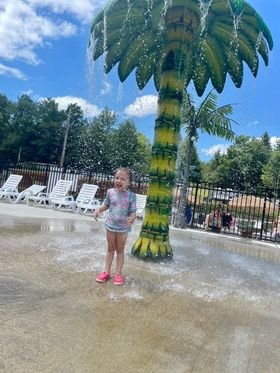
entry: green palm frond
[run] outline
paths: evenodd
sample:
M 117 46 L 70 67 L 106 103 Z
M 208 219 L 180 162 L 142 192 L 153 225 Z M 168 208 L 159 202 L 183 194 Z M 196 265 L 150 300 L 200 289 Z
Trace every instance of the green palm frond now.
M 127 35 L 120 40 L 111 47 L 106 55 L 104 68 L 106 73 L 110 72 L 113 67 L 120 61 L 123 55 L 131 41 L 135 39 L 131 35 Z
M 203 60 L 199 63 L 201 64 L 195 64 L 193 74 L 192 76 L 194 85 L 197 93 L 200 97 L 202 95 L 206 87 L 210 77 L 208 69 L 205 61 Z
M 209 113 L 217 108 L 217 104 L 218 100 L 217 95 L 214 94 L 212 89 L 205 97 L 199 107 L 197 111 L 197 117 L 200 117 L 201 113 L 204 112 L 208 114 Z
M 131 72 L 139 63 L 143 55 L 146 56 L 152 52 L 152 48 L 154 43 L 154 34 L 144 33 L 146 34 L 141 34 L 129 44 L 127 50 L 123 53 L 122 58 L 118 67 L 118 71 L 120 79 L 123 82 Z M 145 75 L 143 70 L 143 74 L 145 78 Z
M 229 0 L 230 6 L 232 10 L 233 13 L 238 16 L 239 15 L 241 14 L 243 10 L 245 5 L 245 1 L 243 0 Z
M 223 138 L 230 141 L 234 139 L 235 135 L 234 131 L 232 129 L 232 123 L 236 123 L 230 116 L 233 111 L 233 107 L 229 104 L 218 107 L 218 98 L 211 89 L 197 109 L 190 95 L 186 93 L 183 103 L 182 118 L 182 122 L 184 125 L 185 130 L 188 135 L 195 129 L 209 134 Z
M 253 75 L 257 75 L 259 64 L 259 55 L 268 65 L 268 53 L 273 47 L 272 37 L 268 28 L 259 14 L 244 0 L 174 0 L 168 2 L 164 0 L 115 0 L 108 3 L 107 7 L 96 16 L 92 24 L 90 45 L 93 49 L 92 56 L 94 60 L 98 59 L 102 54 L 106 54 L 105 71 L 109 72 L 115 65 L 119 64 L 118 71 L 121 81 L 125 80 L 130 73 L 135 69 L 137 84 L 142 90 L 152 76 L 157 89 L 159 89 L 159 79 L 164 62 L 170 51 L 181 56 L 185 68 L 181 73 L 187 87 L 192 80 L 199 96 L 203 94 L 210 80 L 213 86 L 219 93 L 223 90 L 227 75 L 229 75 L 237 87 L 241 86 L 243 79 L 243 63 L 247 64 Z M 208 8 L 208 13 L 202 17 L 202 10 Z M 201 23 L 203 18 L 205 24 Z
M 226 72 L 224 68 L 226 61 L 226 57 L 223 50 L 217 40 L 212 37 L 208 35 L 205 40 L 203 51 L 209 74 L 212 84 L 216 89 L 220 93 L 223 89 L 225 83 L 226 77 Z
M 254 45 L 250 45 L 250 43 L 246 41 L 242 34 L 239 38 L 238 41 L 238 53 L 241 59 L 242 60 L 247 63 L 247 64 L 251 71 L 254 76 L 255 78 L 258 70 L 259 62 L 256 49 L 256 44 Z
M 250 4 L 246 3 L 245 7 L 244 5 L 244 10 L 242 14 L 243 15 L 243 19 L 246 19 L 246 24 L 247 24 L 249 28 L 254 27 L 259 32 L 263 34 L 264 39 L 268 45 L 268 49 L 271 50 L 273 49 L 273 41 L 272 36 L 268 28 L 263 19 Z

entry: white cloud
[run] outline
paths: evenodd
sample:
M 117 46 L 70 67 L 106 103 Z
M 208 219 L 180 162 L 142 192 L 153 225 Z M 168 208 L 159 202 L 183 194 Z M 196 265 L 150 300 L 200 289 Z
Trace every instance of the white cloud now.
M 60 37 L 68 37 L 72 35 L 76 32 L 76 26 L 68 22 L 62 20 L 58 21 L 39 14 L 26 2 L 18 0 L 8 1 L 10 0 L 4 0 L 0 12 L 0 38 L 1 42 L 0 47 L 0 58 L 8 60 L 23 60 L 28 63 L 33 64 L 37 64 L 40 62 L 35 52 L 36 48 L 44 46 L 47 40 L 49 40 Z
M 97 9 L 102 7 L 107 2 L 103 0 L 7 0 L 0 0 L 0 60 L 11 61 L 23 61 L 26 63 L 35 65 L 41 62 L 38 56 L 38 49 L 50 44 L 54 39 L 70 37 L 77 33 L 77 28 L 80 22 L 84 22 L 89 23 L 96 13 Z M 0 68 L 0 73 L 12 76 L 19 79 L 26 79 L 25 75 L 19 71 L 10 67 L 3 68 L 2 64 Z M 65 21 L 65 14 L 71 15 L 74 21 Z
M 28 3 L 33 6 L 39 8 L 46 7 L 50 8 L 53 12 L 58 14 L 67 12 L 71 14 L 83 22 L 88 22 L 92 20 L 93 16 L 96 12 L 96 10 L 102 7 L 106 4 L 106 0 L 70 0 L 72 1 L 66 0 L 27 0 Z
M 139 97 L 131 104 L 125 108 L 124 113 L 129 116 L 142 117 L 155 114 L 157 111 L 157 103 L 158 99 L 157 96 L 153 95 L 147 95 L 145 96 Z
M 30 97 L 34 97 L 34 91 L 31 89 L 29 89 L 21 93 L 24 95 L 28 95 Z
M 258 120 L 254 120 L 256 121 L 253 121 L 249 123 L 248 122 L 248 127 L 253 127 L 253 128 L 258 126 L 259 125 L 259 121 Z
M 69 104 L 75 104 L 75 103 L 79 106 L 80 106 L 83 112 L 86 117 L 94 117 L 100 114 L 101 110 L 97 106 L 90 103 L 84 99 L 82 98 L 69 96 L 65 96 L 63 97 L 55 97 L 54 99 L 58 104 L 60 110 L 66 110 Z
M 100 93 L 102 94 L 100 95 L 106 95 L 111 92 L 112 88 L 112 85 L 107 81 L 103 81 L 103 86 Z
M 272 136 L 270 139 L 270 143 L 273 149 L 274 147 L 275 149 L 277 142 L 278 142 L 280 141 L 280 137 Z
M 218 152 L 220 152 L 220 154 L 226 154 L 228 149 L 229 145 L 222 144 L 218 144 L 211 147 L 207 149 L 201 149 L 201 152 L 207 155 L 208 156 L 213 156 Z
M 26 75 L 19 70 L 18 69 L 9 67 L 4 65 L 0 63 L 0 75 L 5 75 L 17 78 L 22 80 L 26 80 L 27 79 Z
M 277 144 L 277 142 L 279 142 L 280 141 L 280 137 L 279 137 L 274 136 L 270 137 L 270 144 L 272 148 L 275 148 Z M 263 138 L 261 137 L 257 137 L 258 140 L 260 140 Z M 250 140 L 252 140 L 251 138 Z

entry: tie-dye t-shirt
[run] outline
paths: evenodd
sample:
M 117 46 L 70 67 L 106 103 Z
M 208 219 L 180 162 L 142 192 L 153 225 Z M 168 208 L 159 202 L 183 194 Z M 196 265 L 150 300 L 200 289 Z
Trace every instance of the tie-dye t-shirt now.
M 105 225 L 107 229 L 114 232 L 118 232 L 123 233 L 128 231 L 127 219 L 130 214 L 136 212 L 136 194 L 130 191 L 119 192 L 113 188 L 108 190 L 105 198 L 104 203 L 109 206 L 109 213 L 106 219 Z

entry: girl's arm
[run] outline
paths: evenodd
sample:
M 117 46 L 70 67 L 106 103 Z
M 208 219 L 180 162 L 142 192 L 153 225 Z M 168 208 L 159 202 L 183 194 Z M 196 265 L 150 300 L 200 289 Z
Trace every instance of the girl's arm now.
M 100 216 L 102 212 L 106 211 L 109 207 L 110 205 L 110 201 L 109 194 L 110 190 L 107 190 L 105 199 L 100 207 L 95 210 L 95 214 L 94 215 L 95 219 L 99 217 Z
M 128 216 L 127 220 L 128 226 L 131 226 L 134 222 L 136 218 L 136 197 L 135 193 L 131 193 L 130 196 L 129 208 L 128 212 Z

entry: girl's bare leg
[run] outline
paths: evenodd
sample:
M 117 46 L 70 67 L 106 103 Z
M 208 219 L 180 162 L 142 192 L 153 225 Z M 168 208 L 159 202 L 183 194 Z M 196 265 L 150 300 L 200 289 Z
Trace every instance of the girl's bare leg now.
M 124 261 L 124 250 L 127 237 L 127 233 L 117 233 L 116 236 L 116 272 L 117 274 L 121 274 L 122 272 Z
M 105 259 L 105 266 L 104 271 L 110 273 L 112 264 L 114 257 L 114 253 L 116 249 L 117 243 L 117 234 L 108 230 L 107 229 L 106 237 L 107 235 L 107 240 L 108 248 Z

